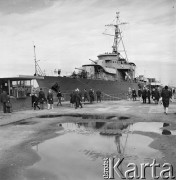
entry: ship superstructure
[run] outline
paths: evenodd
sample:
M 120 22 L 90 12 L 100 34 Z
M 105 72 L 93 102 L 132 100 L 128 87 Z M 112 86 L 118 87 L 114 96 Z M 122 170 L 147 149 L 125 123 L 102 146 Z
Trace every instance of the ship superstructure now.
M 108 53 L 99 54 L 98 56 L 98 60 L 94 61 L 90 60 L 94 63 L 93 64 L 89 64 L 83 65 L 81 69 L 84 72 L 79 72 L 85 74 L 87 74 L 83 77 L 94 79 L 110 80 L 115 81 L 130 81 L 134 80 L 135 76 L 135 69 L 136 65 L 133 63 L 128 62 L 127 55 L 124 59 L 121 55 L 118 49 L 118 48 L 121 42 L 123 49 L 125 53 L 126 56 L 126 52 L 121 34 L 120 25 L 126 24 L 124 23 L 120 23 L 119 18 L 119 13 L 116 13 L 116 23 L 107 25 L 108 26 L 113 26 L 115 30 L 114 36 L 114 40 L 112 48 L 112 52 Z

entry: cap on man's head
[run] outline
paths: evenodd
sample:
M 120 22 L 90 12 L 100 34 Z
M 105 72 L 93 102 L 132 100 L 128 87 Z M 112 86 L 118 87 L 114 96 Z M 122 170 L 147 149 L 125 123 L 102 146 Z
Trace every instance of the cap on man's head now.
M 165 89 L 168 89 L 168 86 L 166 84 Z

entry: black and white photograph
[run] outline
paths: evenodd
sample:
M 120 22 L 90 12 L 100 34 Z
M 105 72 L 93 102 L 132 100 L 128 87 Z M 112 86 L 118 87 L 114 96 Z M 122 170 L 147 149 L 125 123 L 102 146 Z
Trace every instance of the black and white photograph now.
M 153 180 L 176 179 L 176 80 L 175 76 L 176 68 L 176 0 L 0 0 L 0 180 L 97 180 L 112 179 L 117 180 L 128 179 L 141 180 L 139 179 Z

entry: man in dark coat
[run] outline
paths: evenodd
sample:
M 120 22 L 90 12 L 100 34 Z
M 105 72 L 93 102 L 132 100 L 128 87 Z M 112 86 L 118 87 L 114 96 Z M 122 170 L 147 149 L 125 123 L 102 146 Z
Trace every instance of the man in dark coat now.
M 38 99 L 37 94 L 35 94 L 34 97 L 34 101 L 33 106 L 35 111 L 37 106 L 38 109 L 40 109 L 40 107 L 38 103 L 39 103 L 39 97 Z
M 148 104 L 150 104 L 150 98 L 151 94 L 150 89 L 147 89 L 147 94 Z
M 80 106 L 81 109 L 82 107 L 81 98 L 82 98 L 81 94 L 78 88 L 77 90 L 76 88 L 74 96 L 75 105 L 75 109 L 76 109 Z
M 101 103 L 101 91 L 99 89 L 96 91 L 97 99 L 97 104 L 99 100 Z
M 136 95 L 136 90 L 134 89 L 132 89 L 132 97 L 133 101 L 136 101 L 137 93 Z
M 143 104 L 144 103 L 146 103 L 147 93 L 146 87 L 144 87 L 142 93 Z
M 70 101 L 71 107 L 74 107 L 75 101 L 75 91 L 72 91 L 70 94 Z
M 94 94 L 92 89 L 89 90 L 90 103 L 92 103 L 94 100 Z
M 164 109 L 164 113 L 167 114 L 168 112 L 169 102 L 172 97 L 172 95 L 171 91 L 168 90 L 168 86 L 164 86 L 166 87 L 162 90 L 161 95 Z
M 46 100 L 45 94 L 43 90 L 42 89 L 41 87 L 40 89 L 38 99 L 38 100 L 40 104 L 40 108 L 43 109 L 44 109 L 44 103 Z
M 86 100 L 89 101 L 88 97 L 88 93 L 86 89 L 84 89 L 84 103 Z
M 7 98 L 6 107 L 6 111 L 7 113 L 11 113 L 12 105 L 10 101 L 10 96 L 8 92 L 7 94 Z
M 3 105 L 3 112 L 6 113 L 7 111 L 6 102 L 7 104 L 8 98 L 6 91 L 3 91 L 0 97 L 0 100 Z
M 154 98 L 155 104 L 159 104 L 158 103 L 160 97 L 160 94 L 158 88 L 156 86 L 154 93 Z

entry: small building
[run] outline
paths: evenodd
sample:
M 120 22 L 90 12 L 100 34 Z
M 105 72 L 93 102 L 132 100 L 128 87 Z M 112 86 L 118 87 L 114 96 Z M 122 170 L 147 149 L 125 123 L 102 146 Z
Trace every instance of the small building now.
M 31 109 L 31 100 L 30 95 L 32 91 L 32 80 L 39 78 L 41 79 L 44 77 L 32 76 L 25 76 L 21 75 L 18 77 L 8 77 L 0 78 L 0 93 L 1 95 L 2 91 L 5 91 L 10 95 L 13 108 L 13 110 L 17 110 L 16 111 L 24 109 L 29 109 L 29 106 Z M 1 110 L 2 108 L 0 106 L 0 108 Z M 1 102 L 0 105 L 1 106 Z
M 4 89 L 8 94 L 9 92 L 9 95 L 14 97 L 17 98 L 25 98 L 31 94 L 32 86 L 31 81 L 34 79 L 41 78 L 43 77 L 29 76 L 25 76 L 21 75 L 18 77 L 12 77 L 0 78 L 0 94 Z

